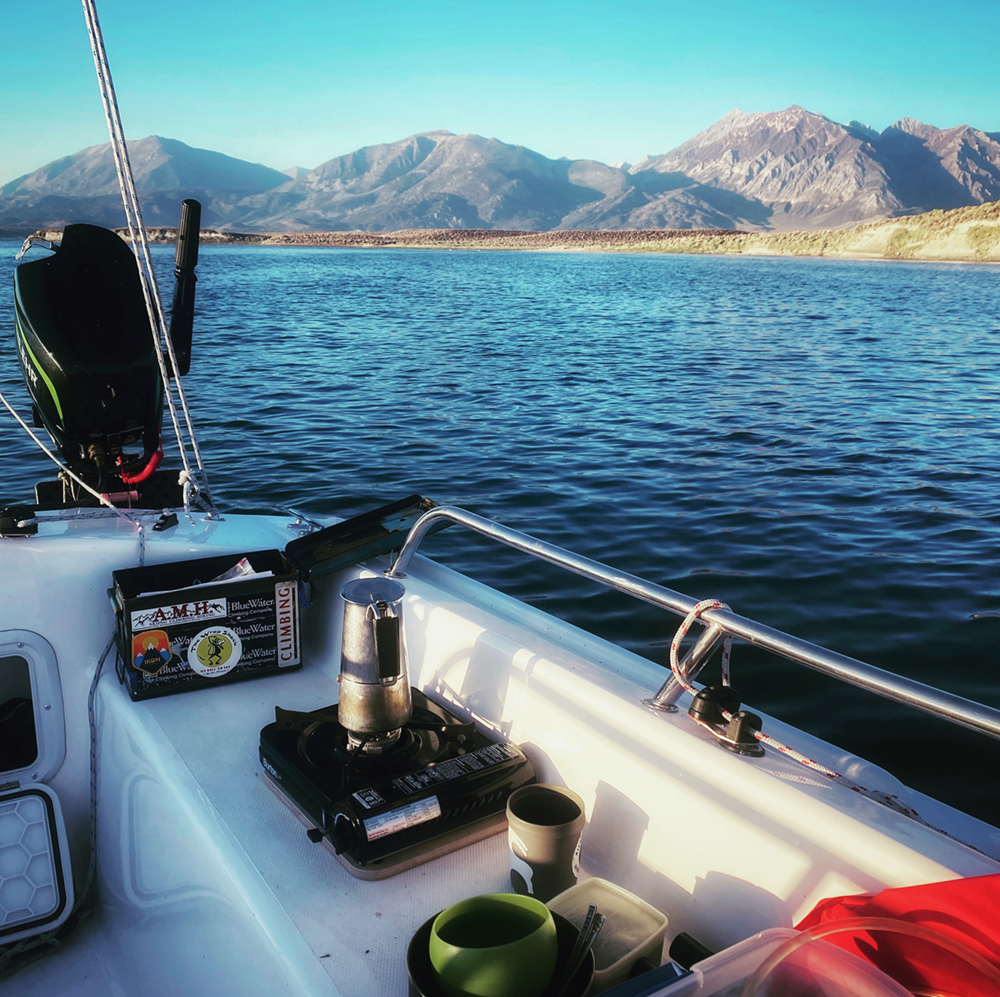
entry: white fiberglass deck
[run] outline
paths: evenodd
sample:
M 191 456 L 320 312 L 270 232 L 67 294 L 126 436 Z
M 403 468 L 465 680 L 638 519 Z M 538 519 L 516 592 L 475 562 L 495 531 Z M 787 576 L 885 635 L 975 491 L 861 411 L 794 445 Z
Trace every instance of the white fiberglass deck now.
M 266 785 L 257 757 L 258 731 L 274 719 L 274 705 L 309 711 L 336 701 L 342 574 L 323 579 L 316 602 L 303 613 L 303 671 L 133 704 L 108 668 L 100 686 L 99 909 L 62 951 L 11 978 L 2 993 L 143 994 L 341 993 L 346 997 L 405 993 L 405 946 L 418 924 L 450 902 L 506 886 L 504 839 L 496 836 L 380 883 L 353 879 Z M 999 862 L 812 774 L 772 751 L 759 761 L 730 754 L 685 716 L 651 714 L 640 702 L 663 681 L 661 668 L 430 562 L 417 558 L 406 580 L 405 620 L 412 681 L 433 697 L 458 703 L 526 749 L 543 781 L 564 783 L 584 797 L 588 818 L 582 857 L 585 869 L 627 887 L 669 915 L 668 938 L 685 929 L 715 949 L 766 928 L 792 924 L 822 897 L 999 871 Z M 86 687 L 113 623 L 105 592 L 113 569 L 136 564 L 136 539 L 117 523 L 45 526 L 37 538 L 1 542 L 0 629 L 32 629 L 53 644 L 60 663 L 67 718 L 67 761 L 52 783 L 68 812 L 76 880 L 82 882 L 88 860 Z M 291 537 L 281 519 L 230 517 L 218 524 L 186 524 L 149 540 L 148 562 L 283 546 Z M 871 786 L 899 793 L 931 822 L 1000 856 L 1000 832 L 901 787 L 880 770 L 765 717 L 765 729 Z

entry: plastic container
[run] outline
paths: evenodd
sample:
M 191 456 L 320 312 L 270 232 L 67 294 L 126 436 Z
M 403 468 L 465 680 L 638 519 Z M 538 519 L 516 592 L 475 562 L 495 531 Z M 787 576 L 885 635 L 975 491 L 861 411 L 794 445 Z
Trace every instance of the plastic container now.
M 872 964 L 825 941 L 813 940 L 798 946 L 794 940 L 782 945 L 761 965 L 744 985 L 733 992 L 734 997 L 749 997 L 750 993 L 762 997 L 784 997 L 792 993 L 810 997 L 911 997 L 910 992 Z
M 805 931 L 783 928 L 769 929 L 694 964 L 689 975 L 661 988 L 645 992 L 643 997 L 787 997 L 791 994 L 801 997 L 910 997 L 910 991 L 872 964 L 821 938 L 843 932 L 880 931 L 906 935 L 945 949 L 962 958 L 985 985 L 1000 986 L 1000 972 L 962 944 L 922 926 L 888 919 L 864 918 L 829 922 Z
M 590 903 L 595 903 L 606 919 L 604 926 L 594 945 L 595 971 L 592 993 L 597 993 L 626 980 L 635 963 L 644 958 L 653 966 L 659 966 L 662 960 L 662 949 L 668 921 L 667 916 L 631 893 L 603 879 L 591 878 L 580 882 L 552 899 L 548 905 L 553 912 L 560 914 L 577 928 L 581 927 Z
M 897 992 L 904 997 L 911 992 L 872 965 L 821 939 L 839 934 L 856 935 L 863 932 L 886 933 L 904 936 L 949 952 L 964 963 L 963 979 L 949 979 L 947 986 L 963 993 L 970 992 L 967 988 L 980 983 L 989 985 L 989 992 L 1000 992 L 1000 971 L 961 942 L 925 926 L 891 918 L 861 917 L 821 923 L 782 943 L 761 962 L 744 987 L 741 997 L 769 997 L 788 991 L 783 981 L 806 972 L 806 978 L 812 973 L 820 983 L 830 977 L 835 983 L 816 987 L 816 993 L 833 997 L 866 997 L 870 994 L 883 994 L 875 985 L 883 986 L 885 994 Z M 854 980 L 846 969 L 838 969 L 837 955 L 870 970 L 870 990 Z

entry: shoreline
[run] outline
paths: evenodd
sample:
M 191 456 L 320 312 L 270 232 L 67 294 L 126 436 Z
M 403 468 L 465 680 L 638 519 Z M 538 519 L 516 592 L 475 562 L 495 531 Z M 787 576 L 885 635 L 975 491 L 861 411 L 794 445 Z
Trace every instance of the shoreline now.
M 709 254 L 718 255 L 787 256 L 871 260 L 1000 263 L 1000 201 L 976 206 L 868 222 L 846 229 L 805 232 L 766 232 L 722 229 L 700 230 L 660 230 L 532 231 L 472 229 L 412 229 L 393 232 L 290 232 L 248 233 L 202 230 L 201 245 L 276 246 L 322 248 L 386 248 L 476 250 Z M 152 227 L 146 230 L 151 244 L 174 243 L 176 228 Z M 37 238 L 59 240 L 62 229 L 37 230 Z

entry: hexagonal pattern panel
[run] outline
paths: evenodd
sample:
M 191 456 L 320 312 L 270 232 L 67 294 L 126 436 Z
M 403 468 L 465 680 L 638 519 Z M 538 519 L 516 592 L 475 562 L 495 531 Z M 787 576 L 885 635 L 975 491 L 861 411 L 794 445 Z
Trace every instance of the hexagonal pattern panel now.
M 56 875 L 53 838 L 44 802 L 35 795 L 0 803 L 0 927 L 5 928 L 46 917 L 54 911 L 58 902 L 58 891 L 54 888 Z

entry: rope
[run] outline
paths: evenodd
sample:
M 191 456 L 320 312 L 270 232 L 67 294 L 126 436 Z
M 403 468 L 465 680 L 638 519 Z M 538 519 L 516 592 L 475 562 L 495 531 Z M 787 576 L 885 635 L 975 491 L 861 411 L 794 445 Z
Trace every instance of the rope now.
M 113 632 L 97 665 L 88 696 L 88 716 L 90 732 L 90 857 L 87 876 L 82 890 L 74 908 L 79 908 L 89 894 L 94 878 L 96 869 L 97 841 L 97 729 L 95 714 L 95 703 L 97 688 L 105 662 L 115 642 L 115 636 Z
M 198 487 L 197 482 L 189 471 L 181 471 L 179 478 L 179 482 L 183 488 L 183 500 L 185 515 L 190 516 L 190 507 L 192 499 L 198 502 Z
M 109 130 L 112 151 L 133 251 L 136 261 L 164 390 L 185 473 L 189 477 L 193 475 L 173 395 L 175 387 L 186 426 L 188 439 L 195 458 L 200 484 L 196 489 L 195 501 L 211 518 L 214 514 L 206 471 L 179 373 L 178 362 L 163 310 L 131 167 L 112 77 L 96 7 L 95 0 L 82 0 L 102 100 Z M 166 346 L 173 376 L 168 373 L 161 344 Z
M 843 774 L 824 765 L 760 731 L 752 731 L 754 737 L 760 742 L 782 753 L 803 765 L 848 789 L 936 830 L 940 830 L 927 822 L 911 807 L 895 795 L 877 790 L 872 790 L 855 782 Z M 680 685 L 693 696 L 698 695 L 698 690 L 681 670 L 679 662 L 679 648 L 691 625 L 706 611 L 712 609 L 731 610 L 728 605 L 718 600 L 706 599 L 696 604 L 683 620 L 670 644 L 670 665 L 672 673 Z M 723 685 L 730 685 L 730 660 L 732 637 L 727 634 L 723 651 Z M 700 720 L 696 721 L 720 740 L 729 740 L 724 730 Z M 732 713 L 720 707 L 720 712 L 728 724 L 735 717 Z

